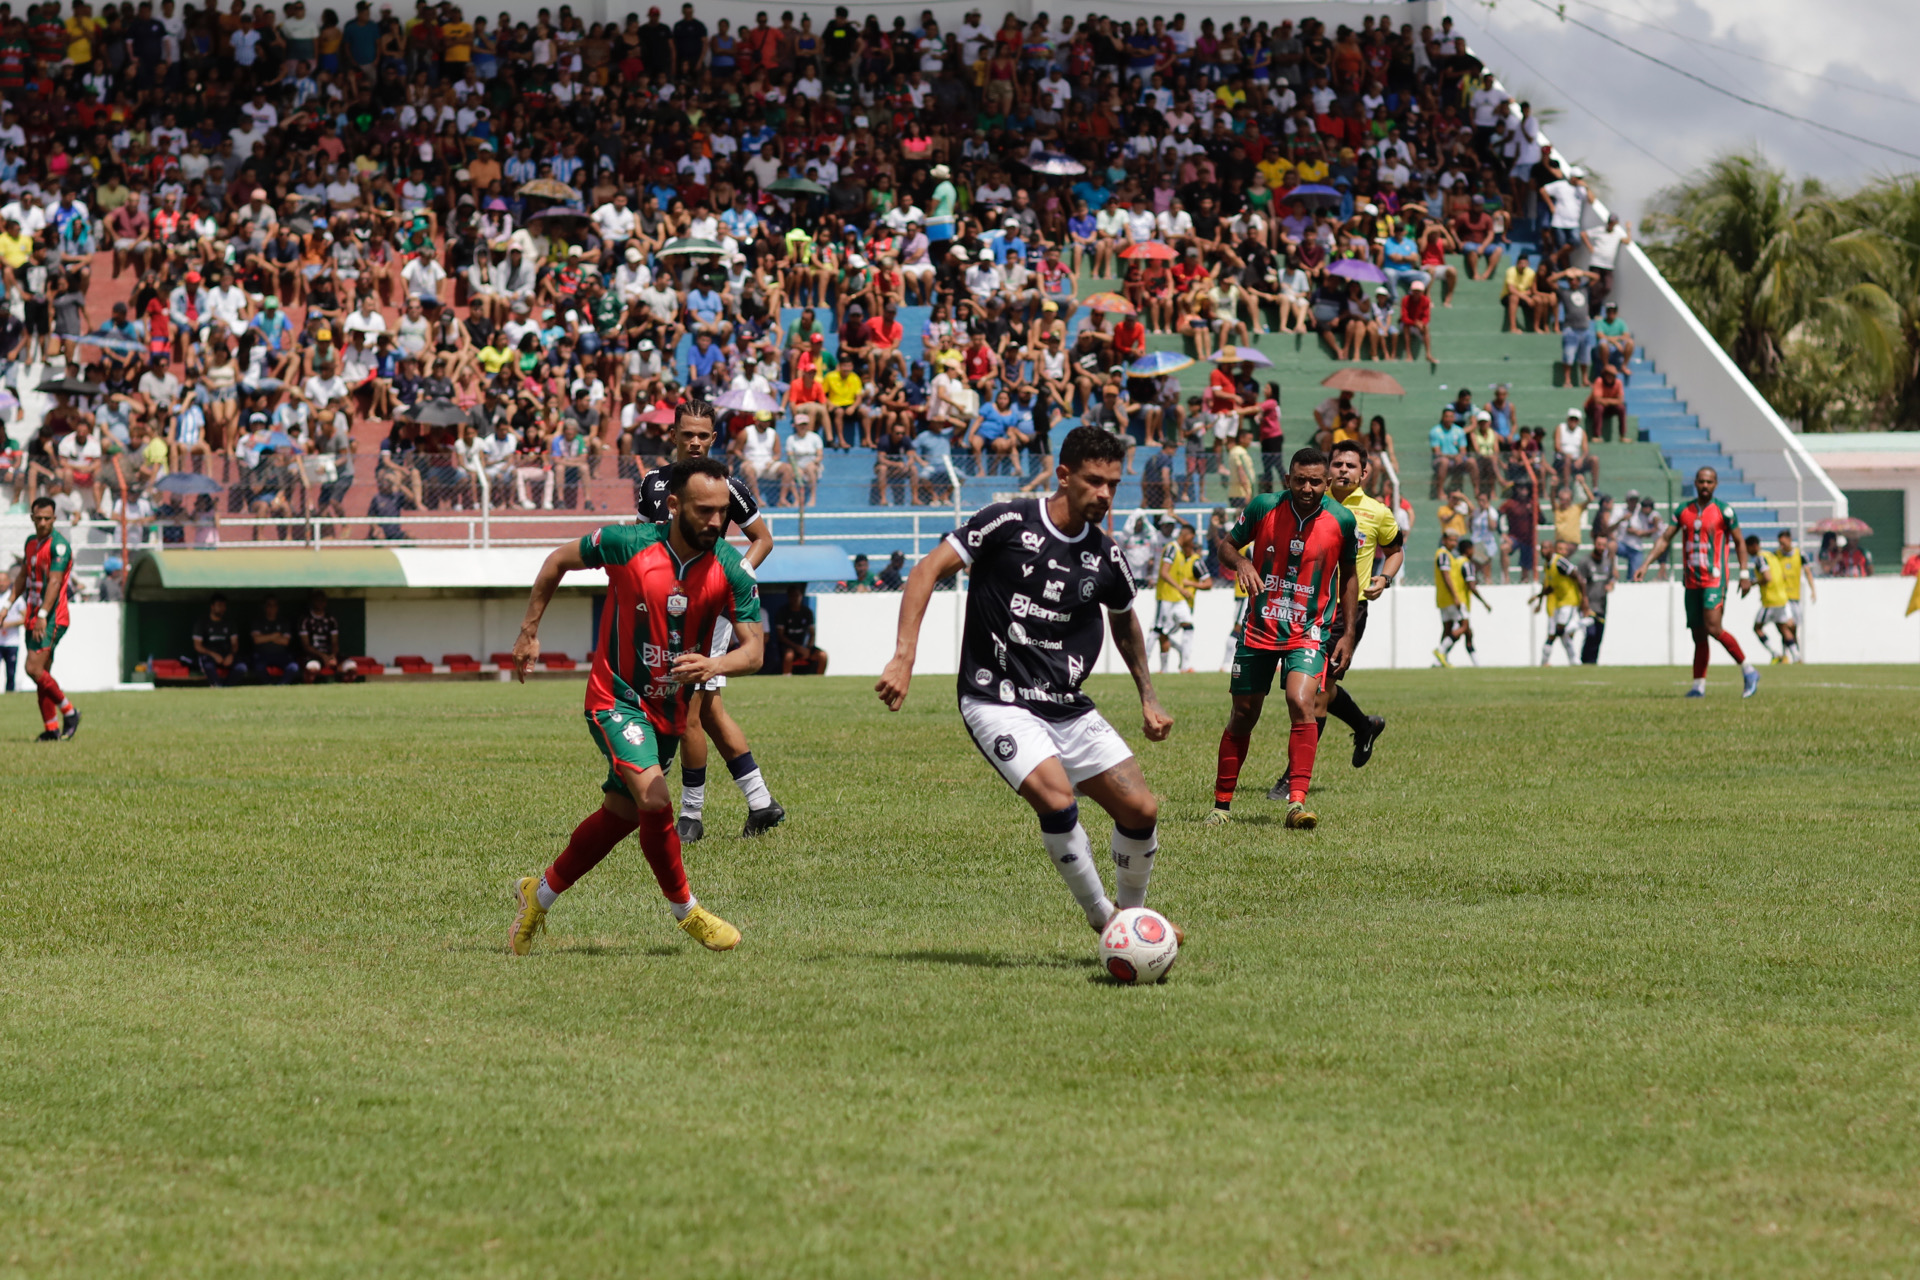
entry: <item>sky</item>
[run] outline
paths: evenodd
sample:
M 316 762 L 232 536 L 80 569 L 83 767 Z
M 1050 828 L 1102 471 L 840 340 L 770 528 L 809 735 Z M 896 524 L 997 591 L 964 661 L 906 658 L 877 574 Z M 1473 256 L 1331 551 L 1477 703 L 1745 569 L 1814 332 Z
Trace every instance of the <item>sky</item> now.
M 1599 175 L 1601 193 L 1613 210 L 1637 224 L 1658 192 L 1723 152 L 1755 149 L 1796 177 L 1813 176 L 1845 191 L 1887 173 L 1920 173 L 1920 159 L 1832 135 L 1728 98 L 1556 17 L 1561 0 L 1454 0 L 1448 7 L 1457 28 L 1515 96 L 1556 113 L 1544 123 L 1556 149 Z M 1899 73 L 1920 64 L 1920 27 L 1901 0 L 1574 0 L 1564 0 L 1566 15 L 1742 96 L 1920 156 L 1920 85 Z

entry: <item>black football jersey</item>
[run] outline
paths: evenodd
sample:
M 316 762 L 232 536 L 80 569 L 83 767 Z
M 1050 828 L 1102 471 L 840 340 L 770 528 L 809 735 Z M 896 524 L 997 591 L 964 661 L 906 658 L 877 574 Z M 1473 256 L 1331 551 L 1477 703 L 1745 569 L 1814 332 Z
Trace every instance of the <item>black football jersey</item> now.
M 1090 524 L 1075 538 L 1062 534 L 1047 516 L 1045 499 L 1032 498 L 987 506 L 946 538 L 970 569 L 958 686 L 960 694 L 1024 707 L 1046 720 L 1068 720 L 1094 706 L 1080 687 L 1100 656 L 1105 636 L 1104 610 L 1130 610 L 1136 589 L 1124 557 L 1103 529 Z
M 641 522 L 658 523 L 668 520 L 667 504 L 671 462 L 650 470 L 637 485 L 637 513 Z M 744 530 L 759 514 L 759 505 L 751 486 L 738 476 L 728 476 L 730 493 L 729 522 Z

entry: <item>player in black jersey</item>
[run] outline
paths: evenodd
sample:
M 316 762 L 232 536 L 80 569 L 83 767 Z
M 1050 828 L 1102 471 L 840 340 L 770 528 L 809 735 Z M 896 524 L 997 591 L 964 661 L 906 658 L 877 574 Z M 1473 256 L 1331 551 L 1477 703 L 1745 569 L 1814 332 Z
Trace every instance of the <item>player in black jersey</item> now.
M 1080 687 L 1103 650 L 1102 614 L 1140 694 L 1146 738 L 1161 742 L 1173 727 L 1152 686 L 1146 642 L 1132 607 L 1136 588 L 1123 554 L 1101 528 L 1120 480 L 1125 442 L 1104 429 L 1085 425 L 1070 432 L 1060 447 L 1055 494 L 988 505 L 917 564 L 907 582 L 900 611 L 896 651 L 875 688 L 889 710 L 898 710 L 908 694 L 921 623 L 936 583 L 964 567 L 970 570 L 959 677 L 960 714 L 979 750 L 1039 816 L 1043 844 L 1095 931 L 1102 930 L 1117 907 L 1107 896 L 1077 811 L 1076 792 L 1094 799 L 1116 822 L 1112 840 L 1119 908 L 1143 906 L 1157 846 L 1157 800 L 1146 787 L 1139 762 Z
M 682 842 L 696 842 L 704 836 L 703 812 L 709 733 L 716 742 L 732 776 L 750 806 L 742 836 L 755 836 L 781 823 L 785 810 L 772 798 L 742 730 L 726 711 L 721 700 L 726 677 L 719 677 L 694 691 L 681 744 L 681 803 L 676 828 Z M 687 461 L 706 456 L 715 438 L 715 410 L 708 402 L 692 398 L 679 405 L 671 432 L 672 462 Z M 751 573 L 773 549 L 773 540 L 750 484 L 730 475 L 729 525 L 740 527 L 750 541 L 743 558 Z M 667 494 L 671 463 L 648 471 L 638 486 L 637 513 L 642 523 L 667 521 Z M 714 657 L 723 656 L 732 641 L 731 629 L 723 623 L 716 631 Z

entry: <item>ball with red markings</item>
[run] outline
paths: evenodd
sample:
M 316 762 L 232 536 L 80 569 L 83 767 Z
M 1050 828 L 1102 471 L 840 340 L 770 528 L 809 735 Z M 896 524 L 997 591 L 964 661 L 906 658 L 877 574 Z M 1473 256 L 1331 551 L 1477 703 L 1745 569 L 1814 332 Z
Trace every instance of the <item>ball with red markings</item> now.
M 1174 928 L 1162 915 L 1150 909 L 1142 907 L 1119 910 L 1112 918 L 1101 935 L 1100 956 L 1102 966 L 1111 977 L 1126 984 L 1144 984 L 1165 981 L 1177 957 L 1179 948 Z

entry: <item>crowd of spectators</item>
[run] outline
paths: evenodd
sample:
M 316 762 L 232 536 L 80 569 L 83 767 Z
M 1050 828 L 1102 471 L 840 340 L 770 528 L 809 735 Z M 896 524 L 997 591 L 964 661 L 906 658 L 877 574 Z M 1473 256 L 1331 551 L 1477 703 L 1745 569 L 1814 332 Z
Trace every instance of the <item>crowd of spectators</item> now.
M 1171 435 L 1187 453 L 1158 491 L 1191 500 L 1214 474 L 1237 500 L 1253 487 L 1235 451 L 1280 454 L 1278 392 L 1247 365 L 1224 364 L 1203 397 L 1126 371 L 1154 333 L 1180 334 L 1197 358 L 1275 331 L 1312 332 L 1333 357 L 1434 358 L 1427 325 L 1459 281 L 1506 270 L 1515 320 L 1566 329 L 1571 382 L 1609 350 L 1596 310 L 1625 229 L 1579 230 L 1587 189 L 1540 138 L 1536 115 L 1498 90 L 1452 29 L 1204 19 L 969 15 L 947 30 L 926 14 L 705 23 L 692 5 L 589 23 L 565 5 L 524 22 L 421 1 L 412 10 L 74 2 L 0 11 L 0 247 L 13 319 L 0 323 L 0 351 L 104 389 L 62 398 L 8 467 L 16 495 L 52 491 L 67 510 L 154 520 L 188 541 L 217 515 L 318 521 L 321 533 L 400 537 L 407 514 L 494 505 L 607 507 L 665 452 L 662 410 L 696 389 L 751 404 L 724 423 L 728 453 L 775 503 L 809 501 L 837 450 L 876 448 L 872 501 L 945 502 L 955 473 L 1043 476 L 1060 419 L 1099 421 L 1154 451 Z M 1092 286 L 1112 278 L 1134 312 L 1088 309 Z M 911 361 L 901 307 L 932 307 Z M 217 494 L 163 482 L 179 471 L 212 477 Z

